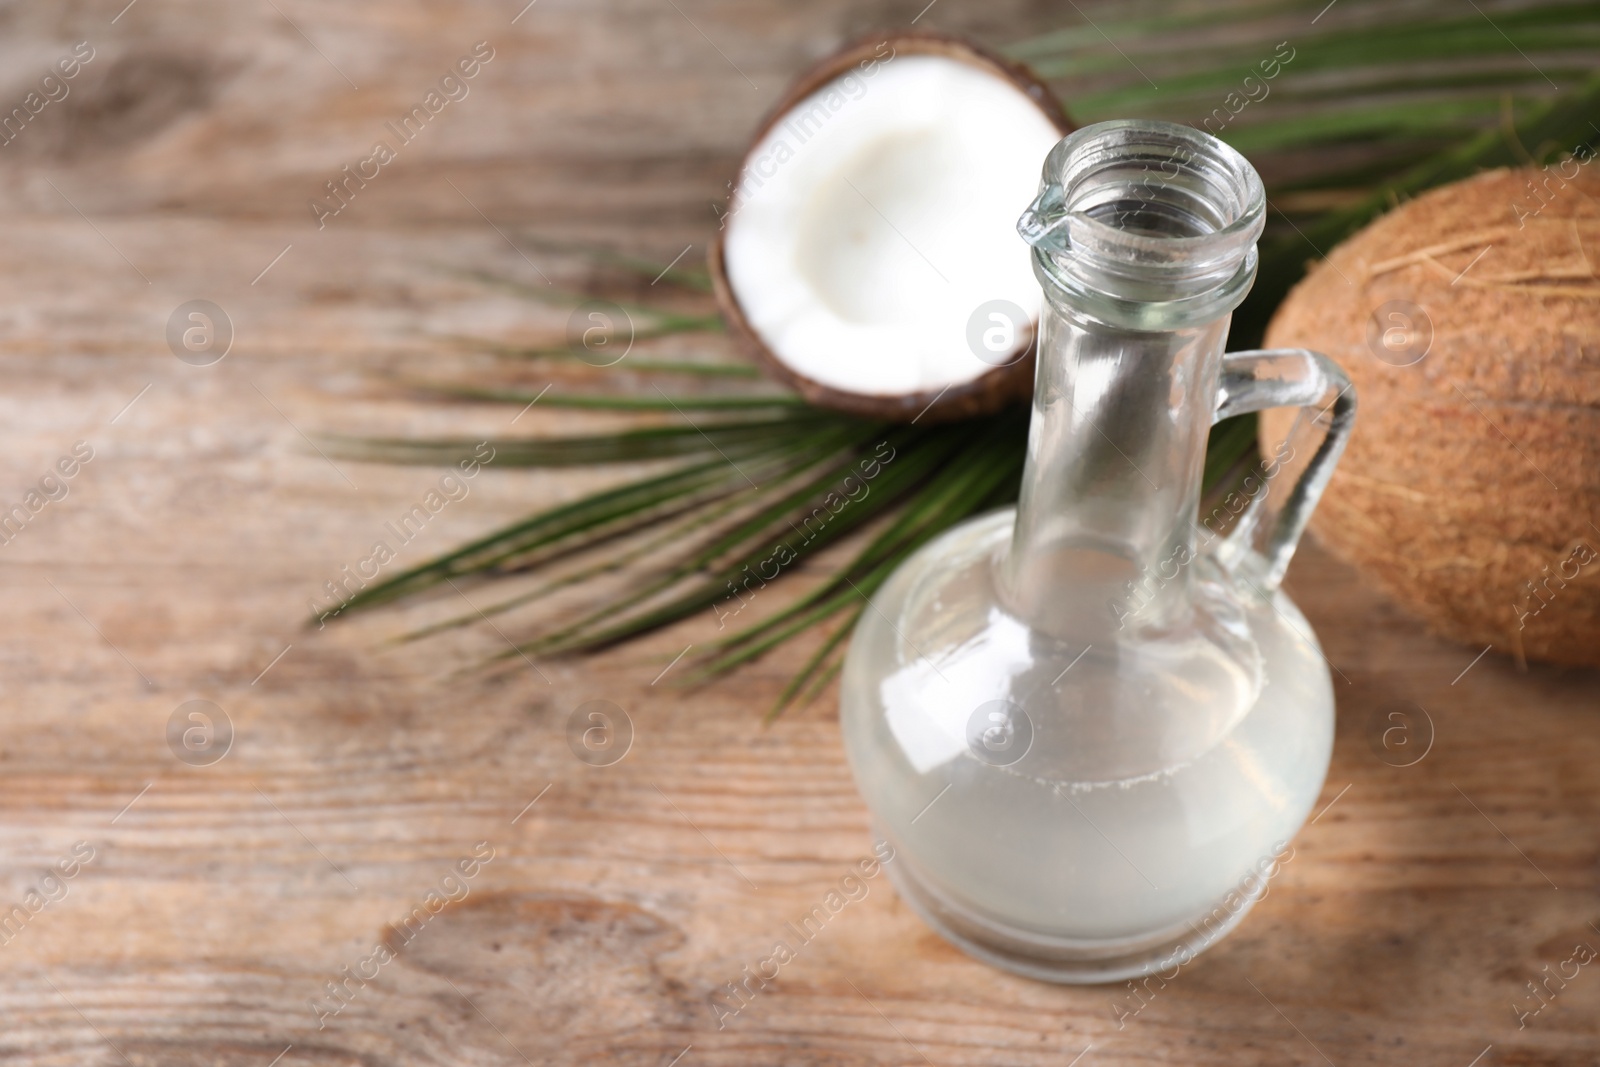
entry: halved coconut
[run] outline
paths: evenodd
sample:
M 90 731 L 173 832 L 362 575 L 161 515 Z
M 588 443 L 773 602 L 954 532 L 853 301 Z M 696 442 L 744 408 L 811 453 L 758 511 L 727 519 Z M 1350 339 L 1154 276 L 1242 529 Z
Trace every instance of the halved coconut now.
M 1032 344 L 1042 297 L 1015 220 L 1035 195 L 1043 158 L 1072 125 L 1052 95 L 1028 70 L 958 38 L 928 34 L 865 37 L 802 75 L 766 120 L 742 164 L 719 237 L 710 250 L 710 272 L 729 327 L 758 360 L 814 404 L 872 417 L 902 420 L 959 418 L 993 411 L 1032 388 Z

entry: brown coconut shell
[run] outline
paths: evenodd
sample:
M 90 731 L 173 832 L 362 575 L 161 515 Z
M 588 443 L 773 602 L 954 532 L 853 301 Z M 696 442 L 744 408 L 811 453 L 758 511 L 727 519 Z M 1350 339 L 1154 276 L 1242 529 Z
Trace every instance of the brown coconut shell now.
M 742 350 L 768 372 L 817 406 L 877 419 L 928 422 L 956 420 L 990 413 L 1031 394 L 1035 363 L 1033 343 L 1016 361 L 989 371 L 969 382 L 946 389 L 898 395 L 872 395 L 843 391 L 806 378 L 776 357 L 750 324 L 728 280 L 723 259 L 723 229 L 708 249 L 708 266 L 716 298 L 730 332 Z M 928 32 L 867 34 L 804 72 L 787 90 L 757 128 L 737 171 L 741 180 L 753 152 L 770 130 L 811 94 L 875 56 L 886 43 L 896 56 L 934 54 L 969 64 L 1008 81 L 1033 102 L 1064 137 L 1075 128 L 1062 107 L 1043 82 L 1027 68 L 962 37 Z M 737 178 L 732 191 L 737 195 Z
M 1333 250 L 1287 297 L 1268 329 L 1268 346 L 1306 346 L 1331 355 L 1348 373 L 1361 400 L 1360 422 L 1312 525 L 1317 537 L 1440 634 L 1528 659 L 1568 665 L 1600 665 L 1600 180 L 1600 166 L 1569 160 L 1564 167 L 1493 171 L 1429 192 L 1382 217 Z M 1408 302 L 1418 327 L 1431 324 L 1432 340 L 1419 360 L 1423 332 L 1392 334 L 1386 346 L 1381 329 L 1404 320 L 1373 320 L 1390 301 Z M 1282 440 L 1295 414 L 1281 410 L 1264 416 L 1264 441 Z

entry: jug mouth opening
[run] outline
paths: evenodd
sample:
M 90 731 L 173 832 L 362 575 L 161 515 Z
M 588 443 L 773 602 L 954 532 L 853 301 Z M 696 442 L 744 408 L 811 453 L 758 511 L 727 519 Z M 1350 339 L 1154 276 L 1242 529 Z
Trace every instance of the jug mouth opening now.
M 1180 124 L 1147 120 L 1118 120 L 1087 126 L 1059 141 L 1045 162 L 1040 194 L 1018 223 L 1019 232 L 1035 249 L 1036 270 L 1048 293 L 1053 286 L 1092 304 L 1162 305 L 1131 312 L 1135 317 L 1226 313 L 1239 303 L 1253 280 L 1256 263 L 1255 245 L 1265 223 L 1265 195 L 1259 176 L 1243 155 L 1208 133 Z

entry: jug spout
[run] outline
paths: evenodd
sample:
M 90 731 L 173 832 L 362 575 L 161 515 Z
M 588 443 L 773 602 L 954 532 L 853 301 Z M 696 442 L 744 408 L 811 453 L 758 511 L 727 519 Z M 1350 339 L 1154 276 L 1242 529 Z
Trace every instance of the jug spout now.
M 1031 246 L 1051 252 L 1066 252 L 1070 243 L 1066 226 L 1069 215 L 1066 205 L 1064 188 L 1060 184 L 1046 180 L 1042 191 L 1023 213 L 1017 224 L 1017 232 Z

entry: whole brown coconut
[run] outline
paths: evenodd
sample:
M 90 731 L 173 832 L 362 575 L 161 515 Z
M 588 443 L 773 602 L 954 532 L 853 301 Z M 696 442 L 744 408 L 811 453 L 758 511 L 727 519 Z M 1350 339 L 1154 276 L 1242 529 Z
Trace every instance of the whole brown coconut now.
M 1267 344 L 1321 349 L 1343 365 L 1361 398 L 1361 422 L 1313 522 L 1318 537 L 1437 632 L 1467 642 L 1493 645 L 1522 659 L 1573 665 L 1600 665 L 1600 304 L 1600 169 L 1589 156 L 1549 167 L 1492 171 L 1433 191 L 1383 216 L 1338 247 L 1292 291 L 1269 326 Z M 1264 418 L 1264 442 L 1283 440 L 1295 413 L 1279 410 Z

